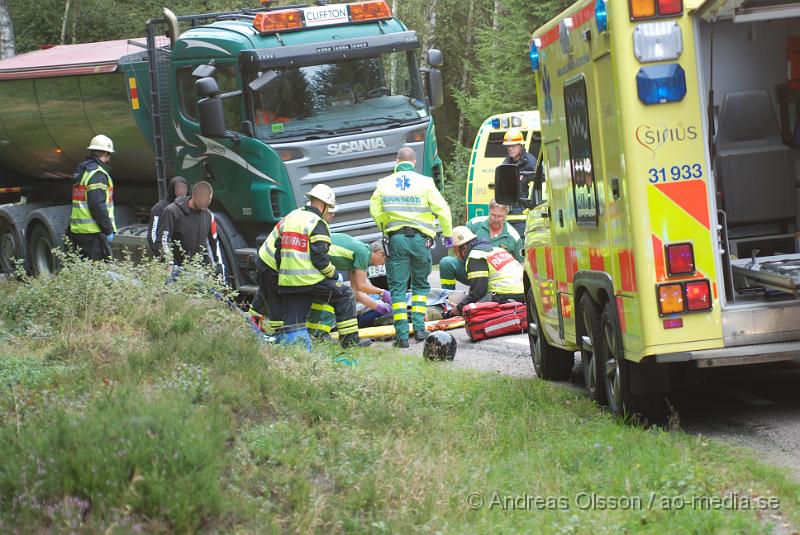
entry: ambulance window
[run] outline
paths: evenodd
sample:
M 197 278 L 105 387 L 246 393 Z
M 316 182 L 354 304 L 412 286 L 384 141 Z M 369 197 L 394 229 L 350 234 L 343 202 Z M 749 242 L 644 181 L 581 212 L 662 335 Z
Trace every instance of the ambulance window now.
M 507 152 L 505 147 L 503 144 L 503 139 L 506 132 L 492 132 L 487 139 L 486 148 L 485 147 L 484 157 L 489 158 L 503 158 L 507 157 Z M 527 136 L 527 131 L 523 131 L 523 136 Z
M 588 109 L 588 99 L 585 79 L 581 78 L 564 86 L 564 98 L 568 132 L 569 158 L 577 223 L 581 225 L 598 226 L 598 196 L 593 165 L 591 140 Z

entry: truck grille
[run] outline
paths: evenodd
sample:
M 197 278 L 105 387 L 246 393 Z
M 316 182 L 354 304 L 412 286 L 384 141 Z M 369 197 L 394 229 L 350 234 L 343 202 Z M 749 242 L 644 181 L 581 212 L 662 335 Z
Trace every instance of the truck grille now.
M 403 146 L 411 146 L 416 150 L 418 157 L 418 170 L 422 166 L 424 143 L 405 144 L 407 132 L 421 128 L 418 124 L 409 127 L 336 138 L 337 142 L 371 138 L 381 138 L 386 148 L 374 151 L 332 156 L 328 154 L 327 147 L 331 140 L 309 140 L 305 142 L 273 146 L 277 149 L 290 148 L 301 150 L 305 157 L 285 163 L 292 185 L 297 206 L 301 206 L 306 203 L 305 193 L 317 184 L 326 184 L 335 191 L 337 202 L 337 212 L 330 229 L 335 232 L 345 232 L 366 242 L 376 239 L 381 235 L 369 212 L 369 202 L 378 180 L 393 173 L 397 151 Z

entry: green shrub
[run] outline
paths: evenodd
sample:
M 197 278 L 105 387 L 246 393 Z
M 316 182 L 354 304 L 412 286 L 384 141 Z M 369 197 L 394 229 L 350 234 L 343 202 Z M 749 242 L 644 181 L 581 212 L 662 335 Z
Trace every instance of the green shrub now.
M 222 510 L 221 474 L 225 463 L 226 433 L 221 415 L 217 410 L 192 404 L 190 397 L 172 392 L 169 397 L 149 397 L 132 390 L 123 390 L 96 400 L 79 414 L 60 408 L 27 419 L 18 431 L 10 427 L 0 428 L 0 506 L 3 513 L 23 518 L 53 515 L 54 504 L 60 504 L 66 496 L 88 502 L 89 514 L 99 516 L 119 512 L 160 521 L 179 531 L 194 530 Z M 108 519 L 96 518 L 104 525 Z

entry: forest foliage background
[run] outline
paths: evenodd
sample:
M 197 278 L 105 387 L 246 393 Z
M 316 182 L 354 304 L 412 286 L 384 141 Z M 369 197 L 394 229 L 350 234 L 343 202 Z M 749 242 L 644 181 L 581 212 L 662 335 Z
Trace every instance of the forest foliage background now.
M 398 18 L 421 35 L 424 50 L 432 47 L 444 52 L 445 104 L 434 112 L 440 153 L 445 162 L 446 196 L 451 204 L 455 221 L 462 222 L 467 159 L 477 128 L 486 117 L 495 113 L 534 109 L 536 101 L 534 82 L 527 56 L 531 34 L 535 29 L 569 5 L 571 0 L 388 0 Z M 259 0 L 65 0 L 0 0 L 0 57 L 11 52 L 5 20 L 10 17 L 16 42 L 16 53 L 31 51 L 48 44 L 79 43 L 144 36 L 145 21 L 161 16 L 161 7 L 168 7 L 179 15 L 216 12 L 233 9 L 259 7 Z M 300 0 L 274 0 L 273 5 L 296 4 Z

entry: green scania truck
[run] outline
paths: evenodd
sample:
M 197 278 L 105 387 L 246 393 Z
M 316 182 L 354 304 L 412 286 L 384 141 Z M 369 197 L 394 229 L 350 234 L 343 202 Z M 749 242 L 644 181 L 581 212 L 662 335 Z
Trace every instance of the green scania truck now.
M 215 189 L 213 204 L 230 284 L 245 292 L 253 290 L 252 261 L 255 249 L 281 217 L 305 202 L 304 193 L 320 182 L 333 187 L 339 207 L 332 229 L 369 241 L 380 235 L 369 213 L 369 200 L 378 179 L 392 172 L 398 148 L 412 146 L 418 154 L 418 171 L 442 182 L 442 164 L 437 152 L 431 109 L 443 103 L 441 52 L 428 49 L 425 66 L 419 65 L 420 39 L 392 14 L 385 0 L 270 9 L 268 2 L 258 9 L 177 17 L 165 8 L 163 17 L 147 22 L 147 38 L 52 47 L 0 61 L 0 204 L 0 255 L 0 268 L 8 274 L 21 258 L 33 274 L 49 273 L 55 266 L 52 250 L 62 245 L 69 218 L 71 175 L 85 155 L 86 143 L 97 133 L 107 134 L 115 143 L 112 165 L 118 234 L 114 247 L 145 247 L 148 208 L 165 195 L 168 179 L 179 174 L 191 183 L 207 179 Z

